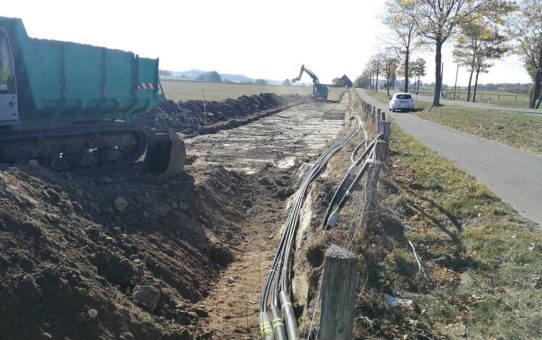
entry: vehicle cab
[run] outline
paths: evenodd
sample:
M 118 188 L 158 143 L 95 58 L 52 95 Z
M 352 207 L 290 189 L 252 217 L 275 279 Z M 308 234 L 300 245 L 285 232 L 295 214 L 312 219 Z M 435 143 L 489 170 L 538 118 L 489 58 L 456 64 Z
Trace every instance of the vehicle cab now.
M 18 115 L 17 96 L 15 71 L 11 48 L 10 41 L 6 31 L 2 28 L 0 28 L 0 123 L 5 122 L 10 122 L 18 120 Z

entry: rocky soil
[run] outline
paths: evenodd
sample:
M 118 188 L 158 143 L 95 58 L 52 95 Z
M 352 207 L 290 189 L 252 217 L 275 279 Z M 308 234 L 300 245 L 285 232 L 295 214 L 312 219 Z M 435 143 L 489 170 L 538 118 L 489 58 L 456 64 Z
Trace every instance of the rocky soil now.
M 185 173 L 167 179 L 138 175 L 138 165 L 108 174 L 85 176 L 69 172 L 53 172 L 35 162 L 24 165 L 9 166 L 0 171 L 0 316 L 0 328 L 4 339 L 168 339 L 216 338 L 220 327 L 213 317 L 217 310 L 209 296 L 217 296 L 217 290 L 228 277 L 226 271 L 246 255 L 247 250 L 256 251 L 257 245 L 247 248 L 254 233 L 263 233 L 262 245 L 266 245 L 265 239 L 281 224 L 286 197 L 293 192 L 294 170 L 265 165 L 258 173 L 249 174 L 227 170 L 216 164 L 187 166 Z M 198 113 L 198 102 L 168 104 L 155 112 L 140 118 L 138 123 L 151 127 L 170 127 L 187 134 L 196 134 L 213 129 L 232 128 L 231 121 L 239 125 L 270 114 L 302 98 L 282 98 L 271 95 L 260 95 L 219 103 L 207 103 L 207 122 Z M 249 274 L 253 269 L 245 266 L 244 270 Z M 232 280 L 242 282 L 235 275 Z
M 175 102 L 171 100 L 166 101 L 156 110 L 137 116 L 134 123 L 136 126 L 154 129 L 173 129 L 185 135 L 192 135 L 215 132 L 227 127 L 235 127 L 276 112 L 286 106 L 300 102 L 305 99 L 297 94 L 284 96 L 279 96 L 272 93 L 265 93 L 260 95 L 244 96 L 234 99 L 228 99 L 220 102 L 214 101 L 191 100 Z
M 229 187 L 217 192 L 210 183 L 195 184 L 192 176 L 185 174 L 166 180 L 148 178 L 116 176 L 110 177 L 80 177 L 74 174 L 57 174 L 40 167 L 19 166 L 0 172 L 0 303 L 1 309 L 0 328 L 6 338 L 48 338 L 63 339 L 104 338 L 147 339 L 188 337 L 201 332 L 196 325 L 196 320 L 207 312 L 190 307 L 205 296 L 208 287 L 220 270 L 233 260 L 229 247 L 237 242 L 235 222 L 245 217 L 243 213 L 229 208 Z M 220 215 L 215 212 L 215 206 L 221 207 Z M 221 173 L 219 168 L 212 177 Z

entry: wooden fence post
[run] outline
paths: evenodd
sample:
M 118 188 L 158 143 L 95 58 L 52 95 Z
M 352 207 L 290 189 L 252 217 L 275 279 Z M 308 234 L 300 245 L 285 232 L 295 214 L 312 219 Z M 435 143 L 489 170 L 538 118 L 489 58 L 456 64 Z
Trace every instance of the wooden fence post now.
M 387 153 L 387 143 L 383 140 L 378 140 L 375 146 L 373 159 L 369 159 L 370 165 L 367 174 L 366 185 L 365 189 L 366 195 L 366 200 L 363 213 L 362 220 L 366 222 L 372 223 L 375 219 L 376 210 L 378 206 L 378 202 L 377 185 L 380 169 Z
M 358 260 L 356 255 L 349 251 L 336 245 L 332 245 L 326 252 L 322 279 L 322 294 L 320 328 L 320 339 L 348 340 L 352 339 L 355 303 L 356 299 L 357 275 Z
M 378 132 L 383 134 L 383 138 L 382 139 L 387 142 L 389 142 L 390 132 L 390 122 L 388 121 L 383 120 L 379 122 L 379 130 Z M 385 153 L 384 161 L 385 160 L 386 160 L 387 153 Z

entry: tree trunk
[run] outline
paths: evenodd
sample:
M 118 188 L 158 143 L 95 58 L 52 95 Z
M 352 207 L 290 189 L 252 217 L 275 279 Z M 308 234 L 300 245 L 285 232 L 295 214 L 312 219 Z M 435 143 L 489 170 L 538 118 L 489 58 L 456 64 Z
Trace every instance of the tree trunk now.
M 378 92 L 378 85 L 379 75 L 379 71 L 377 71 L 376 74 L 376 78 L 375 87 L 374 91 L 377 92 Z
M 467 102 L 469 102 L 471 97 L 471 88 L 473 75 L 474 71 L 474 67 L 471 67 L 471 70 L 468 85 Z
M 442 44 L 441 38 L 437 37 L 436 43 L 435 45 L 436 49 L 435 58 L 435 85 L 433 102 L 433 106 L 440 106 L 440 100 L 442 88 L 442 68 L 441 70 L 442 64 Z
M 537 107 L 537 102 L 541 96 L 541 87 L 542 73 L 539 69 L 536 73 L 535 78 L 533 93 L 531 100 L 530 106 L 529 107 L 533 109 Z
M 409 55 L 410 53 L 408 48 L 407 47 L 405 54 L 405 62 L 404 66 L 405 74 L 404 73 L 405 81 L 404 92 L 408 92 L 409 88 Z
M 417 80 L 416 87 L 416 95 L 420 94 L 419 93 L 420 81 L 420 77 L 419 75 Z
M 477 68 L 476 73 L 474 89 L 473 95 L 472 102 L 476 102 L 476 98 L 477 88 L 478 81 L 480 70 L 480 68 Z
M 390 95 L 390 76 L 388 74 L 386 81 L 386 85 L 388 98 Z
M 540 97 L 542 78 L 542 52 L 541 50 L 538 56 L 538 68 L 534 77 L 534 84 L 533 97 L 531 100 L 531 104 L 529 107 L 532 109 L 539 108 L 540 106 Z M 537 105 L 537 101 L 538 99 L 538 103 Z

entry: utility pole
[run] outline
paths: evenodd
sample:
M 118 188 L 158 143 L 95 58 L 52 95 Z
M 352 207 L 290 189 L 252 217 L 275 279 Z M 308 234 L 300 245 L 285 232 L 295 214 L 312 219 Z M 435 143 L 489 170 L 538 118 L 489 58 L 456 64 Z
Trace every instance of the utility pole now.
M 454 98 L 453 98 L 455 101 L 456 97 L 457 82 L 458 76 L 459 64 L 457 65 L 456 74 L 455 80 L 454 91 Z

